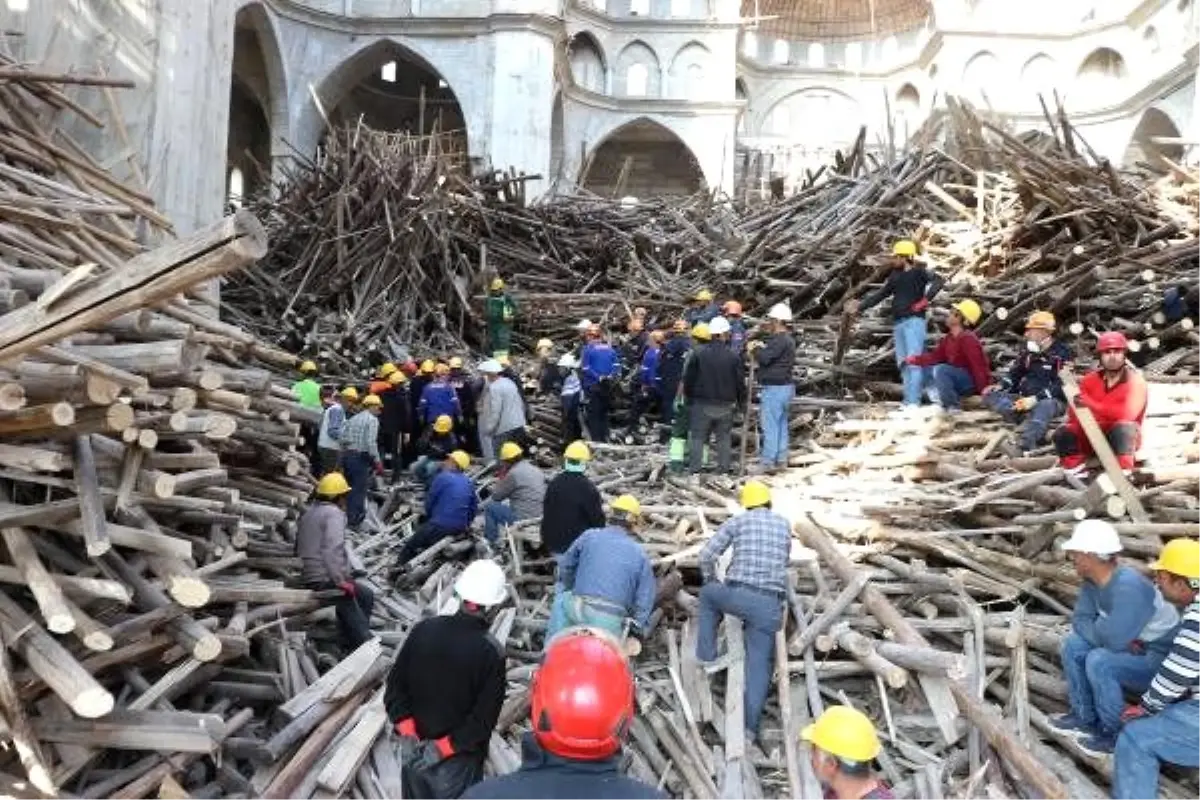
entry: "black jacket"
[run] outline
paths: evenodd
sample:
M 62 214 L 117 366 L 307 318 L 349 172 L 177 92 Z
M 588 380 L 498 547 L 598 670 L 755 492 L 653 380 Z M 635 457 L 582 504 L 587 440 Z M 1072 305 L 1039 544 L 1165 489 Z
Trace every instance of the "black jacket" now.
M 407 636 L 388 677 L 384 701 L 391 722 L 412 717 L 421 740 L 433 740 L 448 735 L 455 751 L 485 753 L 505 698 L 506 688 L 505 659 L 496 641 L 489 635 L 487 622 L 480 617 L 461 612 L 454 615 L 428 618 L 418 623 Z
M 1032 353 L 1025 349 L 1021 351 L 1012 364 L 1008 375 L 999 381 L 1001 387 L 1020 396 L 1031 396 L 1041 399 L 1055 399 L 1065 403 L 1065 398 L 1059 373 L 1064 365 L 1073 360 L 1071 350 L 1061 340 L 1054 340 L 1048 348 L 1038 353 Z
M 757 350 L 754 355 L 757 366 L 757 375 L 759 384 L 764 386 L 791 385 L 794 381 L 792 373 L 795 361 L 795 342 L 791 333 L 773 333 L 765 342 L 763 347 Z
M 911 307 L 923 297 L 930 300 L 940 291 L 944 282 L 940 276 L 922 266 L 914 266 L 908 269 L 894 268 L 881 288 L 862 298 L 859 310 L 866 311 L 890 295 L 892 299 L 891 315 L 894 320 L 912 316 L 925 317 L 925 310 L 915 310 Z
M 728 403 L 742 405 L 745 399 L 746 389 L 743 379 L 741 361 L 725 343 L 712 342 L 695 348 L 686 364 L 683 378 L 684 396 L 689 402 Z
M 668 796 L 651 786 L 621 774 L 616 756 L 597 761 L 572 760 L 551 754 L 539 747 L 531 734 L 526 734 L 522 741 L 522 764 L 516 772 L 486 780 L 473 786 L 464 793 L 462 798 L 562 798 L 572 800 L 584 798 L 664 798 Z
M 602 527 L 605 521 L 601 496 L 594 484 L 584 474 L 562 471 L 548 483 L 544 496 L 540 531 L 543 544 L 552 554 L 563 554 L 581 533 L 589 528 Z
M 381 399 L 383 404 L 380 419 L 380 431 L 384 433 L 406 433 L 411 431 L 411 402 L 407 386 L 396 386 L 391 390 L 383 393 Z

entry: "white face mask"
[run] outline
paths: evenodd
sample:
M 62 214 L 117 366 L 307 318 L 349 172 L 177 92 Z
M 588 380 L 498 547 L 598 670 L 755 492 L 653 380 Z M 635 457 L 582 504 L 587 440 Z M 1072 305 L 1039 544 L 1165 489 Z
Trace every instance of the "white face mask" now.
M 1027 350 L 1031 353 L 1037 353 L 1041 352 L 1041 347 L 1039 343 L 1035 341 L 1031 340 L 1026 340 L 1026 346 Z

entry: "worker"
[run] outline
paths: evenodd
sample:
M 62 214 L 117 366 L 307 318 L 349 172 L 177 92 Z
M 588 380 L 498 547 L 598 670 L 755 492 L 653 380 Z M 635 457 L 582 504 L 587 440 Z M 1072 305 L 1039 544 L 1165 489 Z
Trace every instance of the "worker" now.
M 502 373 L 503 367 L 496 359 L 490 359 L 481 363 L 478 368 L 485 378 L 486 386 L 481 402 L 479 425 L 480 445 L 485 461 L 492 462 L 499 447 L 506 441 L 513 441 L 523 437 L 526 420 L 525 413 L 519 390 L 513 381 Z
M 386 380 L 390 386 L 389 390 L 380 396 L 383 406 L 380 418 L 380 447 L 385 467 L 390 469 L 393 483 L 398 480 L 403 470 L 403 448 L 412 431 L 412 422 L 410 417 L 411 403 L 408 387 L 408 377 L 400 368 L 391 371 Z
M 358 400 L 358 392 L 353 386 L 344 388 L 334 396 L 333 401 L 323 410 L 318 437 L 320 460 L 323 474 L 335 470 L 340 462 L 341 452 L 340 437 L 342 428 L 352 407 Z
M 456 434 L 453 419 L 448 415 L 440 415 L 429 429 L 421 435 L 421 440 L 418 446 L 420 455 L 411 468 L 412 475 L 427 489 L 442 464 L 451 452 L 460 449 L 462 439 Z
M 698 661 L 710 662 L 716 659 L 718 629 L 724 615 L 729 614 L 742 620 L 746 655 L 744 701 L 745 730 L 757 737 L 762 713 L 771 686 L 776 631 L 783 625 L 792 527 L 786 518 L 772 511 L 770 490 L 764 483 L 752 480 L 743 485 L 739 501 L 744 511 L 724 522 L 698 555 L 703 584 L 699 593 L 699 614 L 696 652 Z M 723 581 L 717 579 L 717 560 L 732 546 L 733 553 Z
M 743 313 L 742 305 L 737 300 L 729 300 L 721 306 L 721 314 L 728 322 L 730 326 L 729 343 L 730 349 L 740 358 L 745 350 L 747 338 L 747 328 L 742 317 Z
M 413 358 L 408 357 L 400 364 L 399 368 L 410 380 L 418 374 L 419 370 L 419 365 Z
M 1074 401 L 1075 408 L 1068 408 L 1067 422 L 1054 433 L 1053 440 L 1063 469 L 1082 472 L 1093 449 L 1076 414 L 1076 408 L 1088 408 L 1112 449 L 1122 470 L 1131 471 L 1135 465 L 1135 455 L 1141 441 L 1141 429 L 1147 408 L 1148 388 L 1142 373 L 1126 360 L 1127 340 L 1122 332 L 1105 332 L 1098 337 L 1097 348 L 1100 364 L 1099 369 L 1086 374 L 1079 383 L 1079 391 Z
M 1077 574 L 1083 579 L 1072 616 L 1072 631 L 1062 640 L 1061 655 L 1068 693 L 1069 712 L 1051 719 L 1051 724 L 1060 731 L 1081 738 L 1080 747 L 1096 757 L 1112 753 L 1124 706 L 1123 691 L 1145 692 L 1171 646 L 1179 616 L 1175 608 L 1165 601 L 1152 582 L 1137 570 L 1119 564 L 1117 554 L 1123 549 L 1115 528 L 1104 520 L 1090 519 L 1077 523 L 1070 538 L 1061 545 L 1070 556 Z
M 436 363 L 433 381 L 424 387 L 418 406 L 418 423 L 421 430 L 427 429 L 439 417 L 444 415 L 449 416 L 457 423 L 461 422 L 462 412 L 457 393 L 450 382 L 450 368 L 446 363 Z
M 973 331 L 982 314 L 980 306 L 973 299 L 965 299 L 953 305 L 947 316 L 946 333 L 932 351 L 906 356 L 906 363 L 924 368 L 922 382 L 930 399 L 936 407 L 950 413 L 961 411 L 961 401 L 963 397 L 981 394 L 992 381 L 988 359 L 978 338 Z
M 665 339 L 663 332 L 655 330 L 649 336 L 641 356 L 632 399 L 629 423 L 629 427 L 631 431 L 639 425 L 642 417 L 647 410 L 661 407 L 661 380 L 659 374 L 659 367 L 662 349 Z
M 522 763 L 515 772 L 485 780 L 469 789 L 463 798 L 662 798 L 667 796 L 652 786 L 622 775 L 620 749 L 635 717 L 635 693 L 631 668 L 618 643 L 594 631 L 581 627 L 559 637 L 547 648 L 543 660 L 533 676 L 529 693 L 531 731 L 522 740 Z
M 569 627 L 583 625 L 599 628 L 623 641 L 627 633 L 647 631 L 656 595 L 656 583 L 651 565 L 642 546 L 634 535 L 641 523 L 641 504 L 631 494 L 618 497 L 609 505 L 606 527 L 585 530 L 559 558 L 555 594 L 545 640 L 548 645 L 557 634 Z
M 777 303 L 768 310 L 767 318 L 756 335 L 761 334 L 766 338 L 756 338 L 748 343 L 748 348 L 756 370 L 759 389 L 759 415 L 760 433 L 759 462 L 756 471 L 770 473 L 787 468 L 789 456 L 789 410 L 795 391 L 793 372 L 795 361 L 795 342 L 789 327 L 793 317 L 790 307 L 784 303 Z
M 813 773 L 821 785 L 825 798 L 845 800 L 889 799 L 894 797 L 892 789 L 872 772 L 872 762 L 880 754 L 881 746 L 875 728 L 866 715 L 850 706 L 836 705 L 827 707 L 817 719 L 802 730 L 800 738 L 811 746 L 810 761 Z
M 565 448 L 563 470 L 549 481 L 544 492 L 540 532 L 543 546 L 556 557 L 564 553 L 585 529 L 602 527 L 605 520 L 601 496 L 595 485 L 585 474 L 587 464 L 591 459 L 591 451 L 583 441 L 573 441 Z
M 1025 351 L 1017 355 L 1010 368 L 1008 375 L 983 390 L 983 403 L 990 409 L 1002 415 L 1011 423 L 1018 419 L 1017 414 L 1027 414 L 1020 436 L 1019 448 L 1011 451 L 1010 455 L 1027 454 L 1041 445 L 1052 420 L 1063 412 L 1066 402 L 1059 373 L 1073 359 L 1069 348 L 1054 337 L 1056 322 L 1054 315 L 1046 311 L 1034 311 L 1027 320 L 1025 334 Z
M 690 306 L 683 315 L 690 329 L 699 323 L 710 323 L 719 313 L 719 309 L 714 300 L 712 292 L 706 288 L 702 288 L 693 295 Z
M 499 449 L 500 467 L 489 497 L 483 505 L 485 539 L 491 544 L 496 544 L 501 526 L 541 516 L 546 487 L 545 476 L 539 468 L 526 458 L 523 448 L 515 442 L 509 441 L 502 444 Z
M 300 405 L 306 408 L 317 410 L 322 408 L 320 396 L 320 383 L 315 379 L 318 372 L 317 364 L 310 360 L 305 360 L 299 365 L 298 370 L 301 378 L 292 384 L 291 390 L 292 394 Z
M 729 324 L 723 317 L 717 317 L 708 325 L 713 341 L 694 350 L 686 365 L 682 384 L 684 397 L 688 405 L 689 423 L 688 445 L 689 449 L 689 472 L 698 476 L 702 466 L 704 448 L 710 434 L 715 436 L 718 467 L 721 474 L 728 474 L 732 468 L 732 426 L 735 409 L 745 405 L 746 391 L 741 362 L 728 346 Z
M 644 327 L 644 317 L 631 316 L 626 325 L 626 330 L 619 351 L 620 358 L 623 365 L 639 365 L 644 351 L 648 342 L 649 334 Z
M 1113 798 L 1158 798 L 1158 780 L 1161 762 L 1194 769 L 1200 764 L 1200 605 L 1200 540 L 1179 538 L 1166 543 L 1156 562 L 1150 565 L 1161 593 L 1171 603 L 1184 610 L 1181 625 L 1173 641 L 1171 649 L 1139 703 L 1126 709 L 1122 716 L 1124 724 L 1115 746 Z
M 526 420 L 530 419 L 530 411 L 528 401 L 526 396 L 523 378 L 517 373 L 511 362 L 510 358 L 505 354 L 496 359 L 501 366 L 501 375 L 509 379 L 516 389 Z M 524 447 L 526 443 L 523 427 L 518 440 Z
M 921 400 L 923 371 L 918 367 L 906 363 L 907 356 L 924 353 L 927 332 L 926 323 L 926 309 L 943 285 L 943 278 L 916 261 L 917 247 L 912 240 L 899 240 L 893 246 L 892 269 L 883 285 L 860 300 L 850 299 L 845 307 L 852 315 L 866 311 L 888 297 L 892 298 L 891 314 L 893 321 L 894 344 L 896 364 L 901 373 L 904 388 L 902 412 L 910 413 L 919 408 Z
M 341 463 L 351 487 L 347 511 L 349 526 L 357 529 L 365 521 L 367 493 L 373 473 L 379 475 L 384 472 L 378 446 L 379 415 L 382 411 L 382 401 L 377 395 L 369 394 L 361 401 L 361 410 L 348 420 L 342 427 L 340 438 L 341 450 Z
M 324 475 L 317 483 L 314 502 L 307 508 L 297 524 L 295 551 L 301 562 L 301 581 L 304 588 L 321 591 L 337 588 L 343 593 L 334 605 L 341 644 L 348 651 L 352 651 L 371 638 L 369 622 L 374 604 L 374 596 L 369 586 L 353 580 L 346 550 L 346 499 L 351 489 L 344 476 L 336 471 Z
M 421 552 L 447 537 L 465 535 L 469 529 L 478 508 L 477 490 L 474 481 L 465 474 L 470 465 L 470 456 L 462 450 L 455 450 L 448 455 L 430 484 L 425 497 L 423 518 L 414 533 L 406 540 L 399 553 L 398 564 L 402 566 Z
M 584 318 L 575 325 L 577 336 L 575 356 L 578 361 L 581 357 L 583 348 L 587 345 L 589 338 L 589 334 L 594 324 L 589 319 Z
M 478 416 L 477 399 L 480 395 L 479 384 L 465 369 L 462 357 L 453 355 L 448 362 L 450 372 L 449 381 L 455 392 L 460 410 L 460 420 L 456 427 L 456 433 L 460 440 L 460 445 L 469 451 L 478 449 Z
M 510 295 L 505 292 L 505 282 L 497 276 L 489 283 L 489 291 L 485 304 L 485 317 L 487 325 L 488 343 L 492 357 L 497 358 L 508 355 L 510 347 L 513 323 L 517 312 L 517 305 Z
M 681 474 L 688 470 L 688 436 L 690 428 L 689 407 L 685 396 L 682 377 L 695 352 L 701 347 L 711 342 L 711 334 L 707 323 L 699 323 L 690 331 L 689 348 L 683 355 L 680 380 L 677 384 L 672 404 L 672 420 L 669 431 L 668 452 L 668 468 L 672 473 Z
M 383 393 L 390 390 L 393 386 L 387 379 L 399 369 L 392 362 L 386 362 L 377 368 L 374 379 L 368 385 L 367 389 L 368 393 L 377 395 L 382 397 Z
M 610 407 L 613 389 L 621 373 L 621 365 L 618 353 L 604 338 L 599 325 L 593 323 L 588 333 L 588 343 L 583 349 L 580 360 L 580 373 L 586 422 L 590 439 L 595 442 L 604 443 L 608 442 L 610 423 Z
M 660 412 L 663 424 L 670 427 L 674 418 L 675 406 L 679 385 L 682 378 L 685 359 L 692 346 L 692 341 L 688 334 L 689 328 L 685 320 L 680 319 L 675 321 L 666 338 L 659 359 L 659 369 L 660 387 L 662 402 Z
M 429 617 L 418 622 L 405 638 L 387 679 L 383 702 L 394 731 L 401 738 L 403 798 L 457 798 L 483 778 L 483 768 L 507 689 L 504 648 L 488 631 L 497 610 L 510 593 L 502 568 L 490 559 L 472 561 L 455 580 L 454 591 L 459 606 L 454 613 Z
M 560 393 L 561 416 L 562 414 L 561 433 L 562 441 L 575 441 L 582 438 L 583 432 L 581 416 L 582 406 L 581 396 L 582 386 L 578 371 L 579 363 L 571 353 L 565 353 L 559 358 L 557 365 L 563 375 Z
M 551 339 L 543 338 L 536 343 L 535 352 L 538 362 L 538 394 L 553 396 L 560 390 L 562 382 L 562 375 L 556 364 L 556 359 L 554 355 L 554 344 Z

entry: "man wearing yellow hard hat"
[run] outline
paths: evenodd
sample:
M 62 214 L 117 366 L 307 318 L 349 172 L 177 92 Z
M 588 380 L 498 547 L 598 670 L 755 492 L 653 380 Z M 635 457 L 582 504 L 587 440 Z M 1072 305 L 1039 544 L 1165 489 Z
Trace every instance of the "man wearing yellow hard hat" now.
M 462 437 L 457 431 L 453 419 L 448 415 L 441 415 L 434 421 L 429 430 L 422 434 L 417 446 L 420 455 L 410 468 L 413 475 L 423 486 L 427 488 L 448 456 L 462 446 Z
M 827 708 L 817 720 L 802 730 L 800 738 L 811 746 L 810 761 L 814 775 L 822 785 L 825 797 L 840 800 L 880 800 L 894 798 L 891 788 L 873 773 L 872 763 L 881 750 L 879 738 L 871 721 L 865 714 L 849 706 L 835 705 Z
M 340 435 L 341 455 L 341 464 L 350 486 L 347 508 L 348 524 L 355 529 L 365 521 L 367 495 L 373 473 L 380 476 L 384 470 L 378 445 L 379 429 L 379 416 L 382 412 L 382 401 L 377 395 L 369 394 L 361 400 L 361 410 L 344 424 Z
M 320 383 L 316 380 L 317 366 L 312 360 L 304 360 L 297 368 L 302 378 L 291 385 L 291 392 L 302 407 L 319 412 L 323 411 Z M 319 423 L 301 421 L 301 432 L 303 440 L 303 450 L 309 459 L 314 476 L 321 474 L 320 465 L 321 456 L 319 449 Z
M 912 240 L 898 240 L 892 248 L 892 269 L 883 285 L 860 300 L 851 299 L 846 302 L 846 310 L 853 315 L 869 309 L 890 297 L 896 363 L 902 377 L 904 394 L 902 411 L 911 412 L 920 408 L 923 372 L 919 366 L 907 364 L 907 356 L 923 354 L 927 334 L 926 315 L 929 304 L 943 286 L 943 279 L 916 260 L 917 246 Z
M 546 480 L 541 470 L 526 458 L 523 448 L 515 441 L 506 441 L 500 447 L 498 453 L 500 463 L 497 480 L 492 486 L 490 495 L 482 506 L 485 524 L 484 531 L 486 540 L 492 545 L 498 541 L 501 526 L 539 517 L 542 512 L 542 506 L 546 490 Z
M 401 567 L 418 554 L 447 537 L 466 535 L 478 509 L 477 488 L 475 483 L 466 472 L 470 466 L 470 456 L 462 450 L 455 450 L 448 455 L 426 492 L 422 520 L 414 532 L 404 543 L 398 556 L 398 563 Z
M 508 354 L 510 348 L 512 328 L 517 312 L 517 305 L 510 295 L 506 293 L 504 281 L 497 276 L 491 280 L 484 310 L 487 327 L 488 345 L 493 358 Z
M 684 313 L 684 318 L 690 330 L 700 323 L 708 323 L 720 314 L 720 309 L 715 302 L 713 293 L 708 288 L 702 288 L 692 296 L 689 307 Z
M 324 475 L 317 484 L 314 501 L 297 522 L 296 553 L 301 561 L 301 581 L 304 587 L 316 590 L 338 589 L 343 593 L 335 605 L 340 641 L 346 652 L 352 651 L 372 637 L 369 624 L 374 602 L 373 592 L 364 584 L 353 580 L 345 546 L 346 518 L 346 499 L 351 489 L 342 473 L 334 471 Z
M 982 308 L 973 299 L 965 299 L 952 305 L 946 320 L 946 333 L 931 352 L 909 355 L 906 359 L 907 364 L 921 367 L 924 371 L 923 383 L 930 398 L 937 407 L 952 414 L 960 410 L 962 397 L 981 394 L 991 383 L 991 373 L 987 355 L 973 329 L 982 316 Z
M 359 399 L 357 390 L 351 386 L 343 389 L 334 395 L 332 402 L 323 410 L 318 436 L 318 449 L 322 470 L 322 474 L 336 469 L 340 462 L 341 452 L 340 438 L 342 429 L 353 406 Z

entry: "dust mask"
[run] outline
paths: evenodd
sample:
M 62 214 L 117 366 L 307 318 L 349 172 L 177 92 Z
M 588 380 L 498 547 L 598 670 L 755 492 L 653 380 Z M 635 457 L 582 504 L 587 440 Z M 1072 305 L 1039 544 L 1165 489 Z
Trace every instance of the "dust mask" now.
M 1031 340 L 1026 340 L 1026 347 L 1029 352 L 1035 354 L 1041 352 L 1041 347 L 1039 343 L 1035 341 Z

